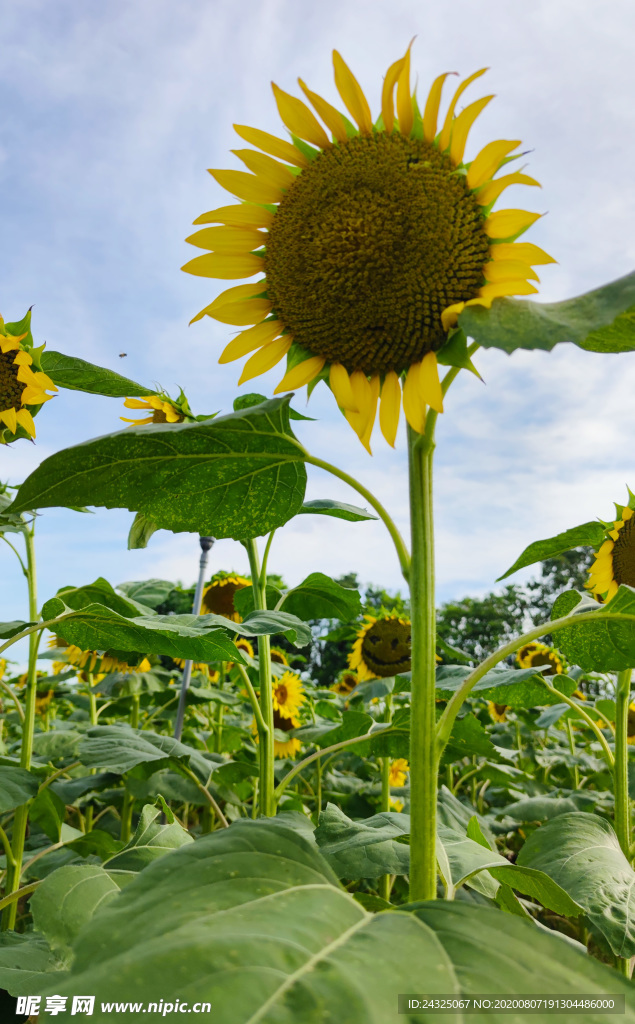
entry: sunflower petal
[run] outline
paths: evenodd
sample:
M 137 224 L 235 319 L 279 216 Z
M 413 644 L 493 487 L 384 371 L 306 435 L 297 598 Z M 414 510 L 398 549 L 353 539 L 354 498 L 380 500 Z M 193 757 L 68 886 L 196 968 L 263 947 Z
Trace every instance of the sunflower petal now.
M 142 400 L 140 399 L 127 397 L 124 401 L 124 407 L 129 409 L 146 410 L 152 407 L 147 399 Z
M 334 50 L 333 55 L 334 74 L 336 87 L 345 105 L 362 133 L 369 134 L 372 130 L 372 117 L 369 105 L 359 84 L 338 51 Z
M 498 140 L 489 143 L 481 150 L 471 163 L 467 175 L 467 184 L 470 189 L 476 189 L 490 181 L 499 169 L 505 157 L 521 144 L 520 140 Z
M 379 374 L 374 374 L 370 381 L 370 394 L 369 406 L 366 425 L 362 435 L 360 436 L 360 440 L 371 456 L 372 453 L 370 445 L 370 441 L 375 421 L 380 390 L 380 379 Z
M 262 258 L 250 253 L 242 255 L 219 253 L 207 253 L 191 260 L 181 268 L 185 272 L 198 276 L 229 280 L 244 277 L 250 277 L 263 272 L 263 263 Z
M 508 239 L 526 230 L 542 216 L 538 214 L 518 209 L 508 209 L 493 212 L 486 218 L 484 226 L 488 236 L 494 239 Z
M 398 79 L 397 86 L 397 111 L 399 123 L 399 129 L 401 133 L 406 136 L 410 136 L 414 122 L 414 114 L 410 84 L 410 48 L 409 46 L 404 59 L 404 65 Z
M 16 416 L 18 423 L 29 433 L 32 438 L 36 438 L 36 431 L 33 418 L 29 410 L 23 408 L 17 411 Z
M 372 411 L 372 391 L 370 383 L 362 371 L 356 370 L 350 376 L 350 383 L 355 404 L 359 411 L 355 412 L 345 409 L 344 413 L 347 420 L 363 444 L 363 440 Z
M 519 260 L 503 260 L 499 261 L 492 261 L 485 265 L 483 272 L 487 282 L 495 282 L 511 280 L 516 280 L 524 278 L 539 281 L 540 279 L 534 270 L 527 264 Z
M 395 371 L 391 370 L 386 374 L 381 391 L 381 397 L 379 419 L 381 432 L 389 445 L 394 448 L 400 415 L 401 399 L 401 386 L 399 378 Z
M 317 112 L 338 142 L 346 142 L 348 137 L 345 123 L 339 111 L 319 95 L 311 91 L 299 77 L 298 82 L 306 97 L 310 101 Z
M 395 116 L 394 109 L 394 90 L 405 62 L 405 56 L 392 64 L 388 69 L 382 87 L 382 117 L 385 129 L 387 133 L 391 133 L 394 127 Z
M 272 304 L 268 299 L 256 298 L 234 303 L 227 303 L 215 311 L 207 313 L 209 316 L 223 323 L 235 326 L 246 326 L 260 323 L 272 313 Z
M 0 335 L 0 351 L 4 354 L 10 351 L 17 350 L 19 349 L 19 342 L 17 338 L 12 336 L 4 336 Z
M 5 424 L 14 435 L 17 429 L 17 419 L 16 410 L 12 407 L 7 409 L 0 411 L 0 422 Z
M 269 342 L 252 355 L 245 365 L 237 383 L 241 384 L 268 371 L 280 361 L 290 349 L 293 340 L 291 335 L 286 335 Z
M 472 103 L 460 113 L 453 124 L 450 148 L 450 158 L 456 166 L 462 162 L 469 132 L 476 119 L 494 97 L 490 95 Z
M 494 180 L 479 189 L 476 195 L 477 202 L 482 206 L 488 206 L 495 202 L 505 189 L 510 186 L 516 184 L 530 186 L 541 187 L 539 182 L 535 179 L 520 172 L 516 172 Z
M 268 133 L 255 128 L 234 124 L 234 130 L 243 140 L 269 154 L 301 168 L 308 166 L 309 162 L 308 158 L 303 154 L 292 144 Z
M 288 167 L 268 155 L 251 150 L 231 150 L 234 155 L 238 156 L 249 170 L 263 180 L 281 189 L 287 189 L 294 182 L 294 176 Z
M 539 247 L 531 243 L 514 242 L 512 243 L 499 243 L 491 246 L 490 251 L 490 259 L 497 260 L 518 259 L 530 265 L 539 265 L 552 263 L 556 263 L 556 260 Z
M 466 303 L 464 302 L 458 302 L 446 307 L 446 309 L 442 311 L 441 316 L 442 327 L 445 331 L 449 331 L 457 323 L 458 317 L 465 307 Z
M 421 390 L 424 403 L 439 413 L 443 413 L 443 396 L 439 378 L 437 358 L 435 352 L 429 352 L 424 357 L 421 363 L 421 368 L 419 374 Z
M 356 403 L 353 392 L 348 372 L 342 364 L 338 363 L 331 363 L 329 373 L 329 385 L 333 393 L 339 407 L 350 412 L 358 413 L 359 409 Z
M 52 398 L 54 396 L 47 395 L 46 392 L 39 387 L 31 385 L 27 385 L 22 391 L 21 400 L 24 405 L 40 405 Z
M 221 364 L 233 361 L 273 341 L 283 330 L 283 326 L 279 320 L 267 320 L 238 334 L 224 349 L 219 359 Z
M 208 315 L 214 317 L 214 313 L 221 310 L 223 306 L 236 305 L 242 304 L 242 300 L 249 300 L 266 291 L 266 278 L 258 281 L 231 287 L 223 292 L 195 316 L 190 322 L 190 324 L 202 319 L 203 316 Z M 245 321 L 249 323 L 256 321 Z
M 17 352 L 13 360 L 13 364 L 19 366 L 26 366 L 28 367 L 32 365 L 32 357 L 28 353 L 23 350 Z
M 433 143 L 437 130 L 437 122 L 442 90 L 445 81 L 448 76 L 454 73 L 444 73 L 435 79 L 430 89 L 426 102 L 423 118 L 423 130 L 424 142 Z
M 282 120 L 292 134 L 322 149 L 327 149 L 331 147 L 331 143 L 324 130 L 308 107 L 299 99 L 288 94 L 272 82 L 272 87 L 280 116 Z
M 499 297 L 517 295 L 527 295 L 537 293 L 537 289 L 526 280 L 519 279 L 493 283 L 484 285 L 481 289 L 478 297 L 470 300 L 465 305 L 472 305 L 474 304 L 485 305 L 488 309 L 493 299 Z
M 223 226 L 204 227 L 184 240 L 197 247 L 223 253 L 247 253 L 259 248 L 266 242 L 267 235 L 257 230 L 245 227 Z
M 209 169 L 209 173 L 223 188 L 244 200 L 255 203 L 274 204 L 280 202 L 282 195 L 281 189 L 267 181 L 246 172 L 220 169 Z
M 287 391 L 293 391 L 311 382 L 320 373 L 324 366 L 326 361 L 324 357 L 311 357 L 289 370 L 284 376 L 276 388 L 273 393 L 278 394 Z
M 408 422 L 413 429 L 420 434 L 424 433 L 425 425 L 426 407 L 423 398 L 423 393 L 420 380 L 421 362 L 415 362 L 409 367 L 403 387 L 403 403 L 404 413 Z
M 459 99 L 463 93 L 471 83 L 484 74 L 489 69 L 483 68 L 469 76 L 464 82 L 459 85 L 453 97 L 447 112 L 441 132 L 439 140 L 439 148 L 442 153 L 448 148 L 450 141 L 454 112 Z
M 259 228 L 266 228 L 270 226 L 273 220 L 274 214 L 262 207 L 253 203 L 242 203 L 238 205 L 226 206 L 204 213 L 193 222 L 194 226 L 202 224 L 220 224 L 229 226 Z

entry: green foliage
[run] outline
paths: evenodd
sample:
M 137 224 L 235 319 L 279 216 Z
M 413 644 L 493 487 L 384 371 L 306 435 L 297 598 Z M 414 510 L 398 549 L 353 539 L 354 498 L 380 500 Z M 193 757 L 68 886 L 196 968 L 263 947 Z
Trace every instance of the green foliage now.
M 122 376 L 115 372 L 90 363 L 80 358 L 45 349 L 42 354 L 41 361 L 42 369 L 58 387 L 117 398 L 138 397 L 157 394 L 156 390 L 139 384 Z
M 632 667 L 635 663 L 635 589 L 622 585 L 608 604 L 600 605 L 587 593 L 567 591 L 556 600 L 552 613 L 554 619 L 572 614 L 573 624 L 558 631 L 558 645 L 569 661 L 587 671 L 619 671 Z M 575 624 L 575 615 L 586 612 L 599 613 L 603 618 L 592 622 Z M 625 616 L 623 620 L 611 618 L 616 615 Z

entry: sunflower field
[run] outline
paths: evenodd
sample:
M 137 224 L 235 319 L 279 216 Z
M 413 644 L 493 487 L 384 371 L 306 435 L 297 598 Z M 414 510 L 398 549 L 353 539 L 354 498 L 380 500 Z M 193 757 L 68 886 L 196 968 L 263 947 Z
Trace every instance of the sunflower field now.
M 503 206 L 506 187 L 539 183 L 518 167 L 520 141 L 503 139 L 470 152 L 469 130 L 493 96 L 471 98 L 485 71 L 453 83 L 443 74 L 417 98 L 409 49 L 385 71 L 379 112 L 372 110 L 352 70 L 336 50 L 333 57 L 337 106 L 300 83 L 300 97 L 273 86 L 281 136 L 236 124 L 243 170 L 211 170 L 218 207 L 199 216 L 187 240 L 200 252 L 182 269 L 212 282 L 232 282 L 193 318 L 201 330 L 211 318 L 228 327 L 221 363 L 245 359 L 239 385 L 286 361 L 273 395 L 242 392 L 214 415 L 194 413 L 183 391 L 176 397 L 35 341 L 30 316 L 0 324 L 0 442 L 23 445 L 45 430 L 48 402 L 61 388 L 115 399 L 125 427 L 50 455 L 18 486 L 0 485 L 2 558 L 20 560 L 26 594 L 16 593 L 14 621 L 0 623 L 0 910 L 0 981 L 9 1020 L 152 1021 L 187 1012 L 221 1024 L 384 1024 L 421 1019 L 462 1021 L 480 999 L 480 1018 L 545 1019 L 635 1022 L 635 874 L 631 800 L 635 799 L 635 704 L 631 696 L 635 651 L 635 496 L 629 489 L 611 515 L 529 543 L 500 579 L 562 557 L 580 561 L 585 582 L 558 593 L 550 612 L 510 630 L 492 649 L 457 618 L 450 642 L 435 600 L 433 477 L 436 426 L 459 373 L 476 374 L 479 348 L 551 350 L 558 342 L 613 354 L 635 350 L 635 273 L 558 304 L 536 303 L 537 270 L 553 258 L 525 237 L 539 214 Z M 198 535 L 200 564 L 196 587 L 157 577 L 124 582 L 75 578 L 52 594 L 37 595 L 37 526 L 48 509 L 125 509 L 133 514 L 127 547 L 144 549 L 158 529 Z M 272 543 L 298 515 L 343 520 L 352 532 L 371 519 L 384 524 L 404 581 L 398 596 L 358 586 L 354 578 L 313 571 L 292 588 L 277 571 Z M 368 454 L 377 442 L 395 446 L 401 416 L 407 424 L 411 534 L 403 536 L 390 513 L 390 500 L 299 442 L 292 427 L 305 417 L 293 393 L 326 389 Z M 350 502 L 306 498 L 307 479 L 316 469 L 350 487 Z M 248 559 L 249 573 L 213 563 L 215 539 L 230 539 Z M 29 653 L 26 669 L 11 648 L 22 640 Z

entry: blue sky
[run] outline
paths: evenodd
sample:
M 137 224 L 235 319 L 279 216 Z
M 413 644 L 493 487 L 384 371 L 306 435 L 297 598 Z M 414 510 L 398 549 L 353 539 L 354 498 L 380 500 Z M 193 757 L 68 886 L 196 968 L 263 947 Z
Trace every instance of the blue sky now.
M 335 103 L 330 49 L 343 52 L 377 111 L 383 73 L 416 34 L 412 65 L 424 98 L 431 79 L 446 69 L 466 74 L 488 65 L 487 90 L 498 94 L 472 132 L 468 156 L 492 138 L 522 138 L 530 171 L 544 186 L 509 199 L 546 215 L 527 236 L 557 257 L 557 266 L 543 268 L 541 299 L 555 302 L 630 272 L 635 264 L 635 215 L 631 170 L 635 163 L 635 64 L 631 56 L 635 11 L 629 0 L 601 7 L 590 0 L 534 0 L 533 4 L 455 0 L 433 5 L 410 0 L 323 0 L 319 5 L 279 0 L 234 2 L 193 0 L 111 0 L 107 3 L 20 0 L 0 12 L 0 194 L 2 225 L 0 310 L 7 320 L 19 319 L 32 304 L 35 340 L 175 392 L 182 384 L 196 413 L 228 409 L 238 390 L 236 364 L 220 367 L 216 361 L 232 330 L 209 320 L 187 327 L 191 317 L 220 291 L 211 281 L 182 274 L 178 268 L 196 253 L 183 242 L 196 215 L 230 201 L 206 172 L 207 167 L 235 167 L 233 121 L 281 133 L 269 81 L 295 92 L 297 76 Z M 454 385 L 438 430 L 436 488 L 438 599 L 485 592 L 528 542 L 611 511 L 634 483 L 635 355 L 601 356 L 561 345 L 553 354 L 482 352 L 476 359 L 486 384 L 467 374 Z M 114 583 L 151 575 L 193 582 L 198 556 L 196 537 L 159 532 L 145 551 L 126 551 L 130 513 L 100 510 L 90 517 L 63 510 L 45 510 L 38 523 L 40 597 L 104 574 Z M 401 577 L 383 527 L 301 517 L 276 536 L 270 565 L 294 584 L 310 571 L 357 571 L 362 579 L 397 589 Z M 300 425 L 299 436 L 311 451 L 356 475 L 382 498 L 406 532 L 407 492 L 403 435 L 395 453 L 378 437 L 371 460 L 338 413 L 327 390 L 316 390 L 308 411 L 318 422 Z M 0 478 L 18 483 L 49 453 L 118 428 L 121 402 L 63 391 L 39 415 L 37 445 L 22 442 L 0 451 Z M 0 551 L 0 620 L 22 617 L 26 605 L 23 580 L 8 548 Z M 357 500 L 344 486 L 316 471 L 311 474 L 308 496 Z M 213 549 L 213 568 L 247 569 L 241 547 L 223 540 Z M 270 393 L 281 375 L 277 369 L 258 382 L 257 389 Z

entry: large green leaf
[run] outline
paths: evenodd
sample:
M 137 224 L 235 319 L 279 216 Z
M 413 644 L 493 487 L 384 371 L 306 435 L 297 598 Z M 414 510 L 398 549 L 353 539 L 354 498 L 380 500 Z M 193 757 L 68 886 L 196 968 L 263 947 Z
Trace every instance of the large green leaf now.
M 559 302 L 546 304 L 525 300 L 503 298 L 495 299 L 489 311 L 479 306 L 468 306 L 459 317 L 459 323 L 465 332 L 483 347 L 495 347 L 510 353 L 518 349 L 539 349 L 549 351 L 558 343 L 570 342 L 587 351 L 606 352 L 622 352 L 635 350 L 635 273 L 631 273 L 606 285 L 577 297 Z
M 156 390 L 137 383 L 105 368 L 90 363 L 82 359 L 53 351 L 44 350 L 41 360 L 42 368 L 58 387 L 118 398 L 137 397 L 157 394 Z
M 572 625 L 557 631 L 556 638 L 558 647 L 569 661 L 587 671 L 618 671 L 635 666 L 635 589 L 623 584 L 608 604 L 600 605 L 587 594 L 572 590 L 566 591 L 556 599 L 552 612 L 553 619 L 572 614 Z M 606 618 L 586 623 L 575 624 L 575 615 L 588 611 L 599 613 Z M 621 620 L 610 618 L 614 613 L 630 617 Z
M 635 873 L 622 851 L 612 827 L 606 820 L 595 815 L 576 812 L 558 816 L 532 833 L 518 855 L 518 864 L 539 869 L 556 881 L 583 909 L 595 926 L 602 932 L 616 955 L 629 958 L 635 954 Z
M 629 1007 L 624 1024 L 634 1022 L 632 989 L 626 981 L 567 945 L 561 938 L 537 931 L 534 924 L 502 913 L 443 901 L 413 906 L 410 911 L 370 914 L 342 890 L 318 850 L 298 833 L 278 824 L 240 821 L 167 855 L 145 869 L 123 891 L 88 922 L 75 944 L 75 958 L 69 979 L 54 983 L 55 994 L 66 995 L 87 992 L 96 995 L 94 1022 L 107 1024 L 109 1016 L 100 1003 L 112 1000 L 115 978 L 117 1001 L 154 1002 L 187 998 L 211 1002 L 215 1024 L 288 1024 L 335 1021 L 351 1024 L 383 1024 L 397 1018 L 397 996 L 414 990 L 420 994 L 537 993 L 626 993 Z M 136 1011 L 118 1014 L 123 1023 L 136 1019 Z M 563 1024 L 579 1021 L 578 1014 L 563 1014 Z M 587 1014 L 586 1021 L 599 1024 L 604 1015 Z M 446 1015 L 455 1024 L 464 1018 L 460 1011 Z M 69 1010 L 57 1019 L 71 1022 Z M 485 1015 L 485 1021 L 495 1024 L 494 1015 Z M 149 1023 L 163 1017 L 149 1014 Z M 403 1021 L 418 1019 L 406 1014 Z
M 71 946 L 78 933 L 99 907 L 112 898 L 119 890 L 119 886 L 100 865 L 65 865 L 46 877 L 31 896 L 30 905 L 35 929 L 44 934 L 52 948 L 63 950 Z
M 303 619 L 335 618 L 347 622 L 357 618 L 361 612 L 361 598 L 358 590 L 344 587 L 329 577 L 319 572 L 311 574 L 296 587 L 288 592 L 282 601 L 281 608 L 286 612 L 291 613 Z
M 325 515 L 349 521 L 354 521 L 376 520 L 378 517 L 370 513 L 366 509 L 329 499 L 313 499 L 315 500 L 306 501 L 299 510 L 299 514 Z
M 58 589 L 55 596 L 64 602 L 67 607 L 77 611 L 96 603 L 107 607 L 125 617 L 129 617 L 141 614 L 146 615 L 151 614 L 150 609 L 132 598 L 128 599 L 117 593 L 109 582 L 105 579 L 100 577 L 92 583 L 78 587 L 66 586 Z
M 0 932 L 0 989 L 4 989 L 14 996 L 36 994 L 55 981 L 56 977 L 63 978 L 66 972 L 56 974 L 63 966 L 50 948 L 44 937 L 33 933 L 19 934 L 15 932 Z
M 600 522 L 588 522 L 550 538 L 531 543 L 508 570 L 498 578 L 497 582 L 504 579 L 520 569 L 527 566 L 552 557 L 580 546 L 589 546 L 598 547 L 605 538 L 605 529 Z
M 121 888 L 149 864 L 172 850 L 193 842 L 193 838 L 189 834 L 176 820 L 165 804 L 161 801 L 162 807 L 147 804 L 142 810 L 136 830 L 130 841 L 125 847 L 104 863 L 104 867 Z M 159 819 L 164 812 L 167 823 L 162 825 Z
M 524 798 L 507 805 L 500 811 L 500 815 L 521 823 L 534 822 L 543 822 L 564 814 L 579 811 L 578 807 L 571 797 L 561 797 L 546 795 L 537 795 Z
M 385 873 L 407 874 L 409 869 L 409 846 L 395 841 L 397 836 L 408 836 L 410 829 L 410 819 L 408 815 L 392 812 L 383 812 L 361 821 L 352 821 L 335 805 L 330 802 L 320 816 L 319 823 L 314 834 L 318 847 L 338 877 L 350 879 L 375 878 Z
M 118 585 L 117 589 L 123 592 L 129 599 L 154 609 L 163 603 L 175 588 L 175 584 L 170 581 L 154 578 L 146 580 L 126 582 Z
M 79 747 L 79 756 L 84 766 L 124 774 L 140 764 L 148 765 L 148 773 L 169 767 L 179 769 L 181 761 L 192 768 L 203 782 L 207 781 L 213 768 L 213 763 L 209 761 L 198 751 L 171 737 L 157 734 L 148 730 L 136 731 L 125 725 L 94 726 Z
M 470 696 L 477 697 L 513 707 L 527 708 L 558 703 L 558 697 L 549 693 L 542 681 L 542 674 L 534 668 L 527 669 L 492 669 L 477 682 L 470 692 Z M 437 668 L 436 680 L 437 697 L 447 699 L 459 688 L 473 669 L 459 665 L 442 665 Z M 567 676 L 560 675 L 550 678 L 550 683 L 568 696 L 575 690 L 577 683 Z
M 200 423 L 163 424 L 134 427 L 62 451 L 46 459 L 23 483 L 10 510 L 14 512 L 45 507 L 86 505 L 128 509 L 145 513 L 160 528 L 198 533 L 219 538 L 244 539 L 264 534 L 283 525 L 301 509 L 307 480 L 302 450 L 289 428 L 288 398 L 281 398 Z
M 40 782 L 35 775 L 25 769 L 0 764 L 0 813 L 5 813 L 32 800 L 37 794 Z

